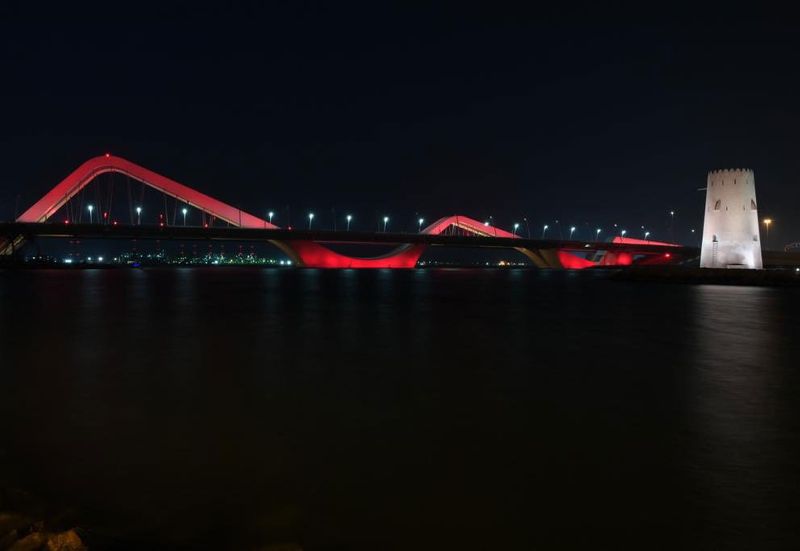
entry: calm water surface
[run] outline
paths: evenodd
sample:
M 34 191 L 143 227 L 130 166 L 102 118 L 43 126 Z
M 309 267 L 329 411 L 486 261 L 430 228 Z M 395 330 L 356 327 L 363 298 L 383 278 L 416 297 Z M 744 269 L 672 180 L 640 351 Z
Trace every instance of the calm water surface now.
M 31 493 L 53 510 L 69 510 L 101 548 L 244 547 L 275 542 L 299 542 L 306 550 L 613 548 L 792 549 L 800 545 L 800 292 L 791 289 L 633 284 L 608 281 L 603 275 L 515 270 L 344 271 L 195 269 L 0 271 L 0 486 Z

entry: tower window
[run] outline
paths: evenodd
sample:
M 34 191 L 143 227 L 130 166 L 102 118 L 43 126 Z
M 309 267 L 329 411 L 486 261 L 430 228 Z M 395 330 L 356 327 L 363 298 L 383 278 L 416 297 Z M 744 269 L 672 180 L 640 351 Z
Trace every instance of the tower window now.
M 750 202 L 751 208 L 751 210 L 757 210 L 757 208 L 756 203 L 754 199 L 751 199 L 751 204 Z
M 718 199 L 715 203 L 714 208 L 714 210 L 720 210 L 721 206 L 721 200 Z

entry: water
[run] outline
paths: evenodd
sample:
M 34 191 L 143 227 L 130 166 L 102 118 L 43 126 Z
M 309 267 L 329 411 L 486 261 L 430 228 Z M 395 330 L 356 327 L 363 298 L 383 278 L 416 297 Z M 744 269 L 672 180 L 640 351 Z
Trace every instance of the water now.
M 800 293 L 793 289 L 635 284 L 608 281 L 603 275 L 513 270 L 330 271 L 325 270 L 195 269 L 0 271 L 0 488 L 18 488 L 47 504 L 48 511 L 68 511 L 98 548 L 242 547 L 296 541 L 306 550 L 610 548 L 796 549 L 800 532 Z

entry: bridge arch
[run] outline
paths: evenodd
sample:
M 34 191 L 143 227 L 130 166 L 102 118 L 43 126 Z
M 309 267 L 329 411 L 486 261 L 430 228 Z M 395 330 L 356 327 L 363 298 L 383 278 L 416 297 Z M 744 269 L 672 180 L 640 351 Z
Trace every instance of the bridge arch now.
M 212 216 L 235 226 L 258 228 L 273 228 L 277 227 L 262 219 L 211 197 L 155 172 L 117 156 L 106 154 L 88 160 L 77 168 L 32 206 L 17 218 L 17 222 L 46 222 L 63 206 L 93 180 L 102 174 L 115 172 L 125 175 L 178 200 L 203 211 Z

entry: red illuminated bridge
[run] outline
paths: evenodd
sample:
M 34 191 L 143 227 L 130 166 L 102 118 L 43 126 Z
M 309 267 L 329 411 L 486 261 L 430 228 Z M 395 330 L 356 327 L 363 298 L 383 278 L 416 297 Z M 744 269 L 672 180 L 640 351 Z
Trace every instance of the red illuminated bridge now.
M 105 155 L 87 160 L 12 223 L 0 224 L 0 254 L 15 254 L 26 240 L 38 237 L 69 237 L 90 238 L 267 241 L 277 246 L 299 266 L 321 268 L 413 268 L 428 246 L 475 247 L 492 247 L 518 250 L 540 268 L 582 269 L 598 266 L 615 266 L 635 264 L 666 264 L 680 262 L 698 255 L 697 249 L 672 244 L 616 237 L 612 243 L 563 240 L 535 240 L 522 238 L 512 233 L 461 215 L 445 216 L 416 233 L 374 233 L 342 231 L 312 231 L 285 229 L 120 157 Z M 204 213 L 208 221 L 199 227 L 170 225 L 163 221 L 156 225 L 123 224 L 98 217 L 98 223 L 76 224 L 58 215 L 93 179 L 105 173 L 122 174 Z M 390 252 L 372 257 L 358 257 L 342 254 L 330 248 L 330 244 L 366 244 L 395 246 Z M 226 226 L 213 225 L 222 221 Z

